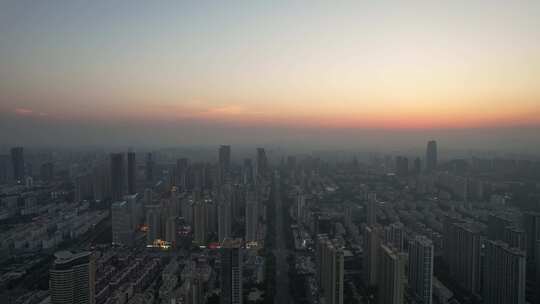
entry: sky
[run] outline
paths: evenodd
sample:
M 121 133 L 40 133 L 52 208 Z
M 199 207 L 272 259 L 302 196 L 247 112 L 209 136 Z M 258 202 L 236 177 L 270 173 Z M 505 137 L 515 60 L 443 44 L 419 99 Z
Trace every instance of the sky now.
M 249 142 L 336 145 L 351 144 L 351 136 L 364 135 L 365 143 L 427 141 L 428 137 L 437 137 L 457 145 L 540 149 L 540 84 L 540 1 L 387 1 L 80 1 L 76 0 L 36 1 L 0 1 L 0 143 L 7 144 L 156 144 L 245 143 Z

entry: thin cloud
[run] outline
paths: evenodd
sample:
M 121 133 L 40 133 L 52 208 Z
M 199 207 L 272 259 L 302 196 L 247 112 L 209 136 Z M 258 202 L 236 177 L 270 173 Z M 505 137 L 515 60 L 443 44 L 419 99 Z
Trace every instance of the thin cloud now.
M 15 114 L 23 116 L 30 116 L 34 114 L 33 110 L 28 108 L 15 108 L 14 111 Z

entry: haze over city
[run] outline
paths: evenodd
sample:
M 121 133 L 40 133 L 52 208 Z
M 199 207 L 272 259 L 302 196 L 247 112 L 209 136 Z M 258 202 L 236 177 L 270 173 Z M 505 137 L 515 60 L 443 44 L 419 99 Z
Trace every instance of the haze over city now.
M 540 304 L 540 1 L 526 0 L 289 1 L 67 0 L 43 1 L 0 1 L 0 304 Z

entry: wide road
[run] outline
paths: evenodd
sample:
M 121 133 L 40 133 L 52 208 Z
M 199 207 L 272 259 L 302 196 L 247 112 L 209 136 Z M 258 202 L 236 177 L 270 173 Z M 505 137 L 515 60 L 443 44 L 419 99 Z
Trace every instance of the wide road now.
M 281 190 L 279 173 L 275 172 L 273 183 L 273 197 L 275 209 L 276 223 L 275 222 L 276 232 L 275 247 L 274 252 L 276 259 L 276 287 L 275 304 L 288 304 L 293 303 L 289 291 L 289 282 L 287 258 L 288 252 L 285 240 L 285 235 L 287 227 L 284 226 L 283 213 L 283 206 L 281 197 L 282 195 Z

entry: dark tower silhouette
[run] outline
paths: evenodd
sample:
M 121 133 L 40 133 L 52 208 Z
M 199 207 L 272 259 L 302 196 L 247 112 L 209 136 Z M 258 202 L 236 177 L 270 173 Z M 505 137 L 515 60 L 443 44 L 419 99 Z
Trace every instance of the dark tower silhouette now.
M 130 150 L 127 154 L 127 178 L 128 194 L 135 194 L 136 192 L 136 153 Z
M 177 178 L 177 185 L 181 187 L 182 191 L 183 190 L 187 189 L 188 182 L 189 164 L 189 160 L 186 158 L 181 158 L 177 160 L 176 170 Z
M 416 174 L 420 174 L 421 172 L 421 161 L 420 157 L 417 157 L 414 161 L 414 173 Z
M 437 144 L 435 140 L 430 140 L 427 145 L 426 156 L 426 167 L 425 167 L 427 172 L 431 172 L 437 168 Z
M 145 174 L 145 178 L 147 182 L 149 182 L 153 181 L 154 177 L 153 173 L 154 169 L 154 164 L 153 160 L 152 153 L 147 153 L 146 155 Z
M 219 149 L 219 168 L 220 182 L 224 182 L 230 173 L 231 151 L 231 149 L 229 145 L 221 145 Z
M 266 155 L 265 150 L 264 148 L 257 148 L 257 168 L 256 166 L 257 172 L 257 176 L 265 176 L 267 172 L 267 159 Z
M 111 189 L 112 197 L 113 201 L 117 201 L 121 200 L 124 194 L 124 159 L 122 153 L 112 153 L 110 157 L 111 159 Z
M 23 147 L 15 147 L 11 149 L 11 158 L 13 170 L 13 178 L 16 183 L 19 184 L 23 183 L 24 179 L 24 158 Z

